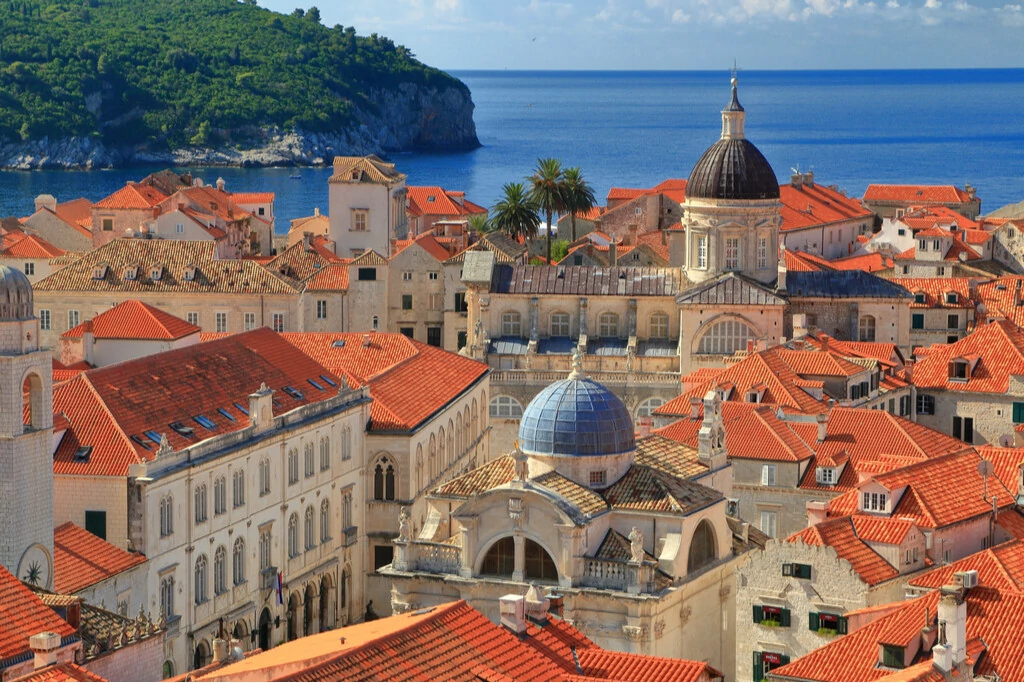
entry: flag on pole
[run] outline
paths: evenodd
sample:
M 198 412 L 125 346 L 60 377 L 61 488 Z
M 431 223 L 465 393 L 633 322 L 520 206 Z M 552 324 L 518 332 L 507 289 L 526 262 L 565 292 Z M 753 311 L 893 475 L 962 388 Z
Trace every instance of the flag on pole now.
M 277 575 L 276 585 L 277 605 L 284 605 L 283 596 L 283 577 L 281 572 L 278 572 Z

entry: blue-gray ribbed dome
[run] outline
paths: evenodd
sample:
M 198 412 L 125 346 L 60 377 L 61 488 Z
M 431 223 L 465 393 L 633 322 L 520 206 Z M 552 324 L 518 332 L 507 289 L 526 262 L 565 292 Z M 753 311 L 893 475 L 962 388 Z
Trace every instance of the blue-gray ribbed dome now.
M 31 285 L 27 277 L 20 271 L 5 265 L 0 265 L 0 320 L 30 320 L 33 316 L 33 293 Z
M 621 400 L 605 387 L 588 378 L 571 377 L 552 384 L 539 393 L 529 404 L 522 415 L 519 431 L 520 448 L 525 452 L 543 455 L 585 456 L 611 455 L 632 451 L 635 447 L 634 429 L 630 413 Z

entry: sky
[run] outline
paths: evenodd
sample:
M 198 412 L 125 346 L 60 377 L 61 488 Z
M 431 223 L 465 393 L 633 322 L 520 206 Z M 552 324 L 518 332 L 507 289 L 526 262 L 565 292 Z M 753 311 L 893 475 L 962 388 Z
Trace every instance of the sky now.
M 747 69 L 1024 68 L 1024 0 L 731 0 L 320 0 L 318 5 L 324 24 L 354 26 L 361 36 L 377 32 L 410 49 L 424 63 L 447 70 L 491 69 L 640 70 L 717 70 L 730 67 L 734 60 Z M 259 5 L 288 14 L 298 6 L 307 8 L 317 0 L 300 5 L 294 0 L 259 0 Z

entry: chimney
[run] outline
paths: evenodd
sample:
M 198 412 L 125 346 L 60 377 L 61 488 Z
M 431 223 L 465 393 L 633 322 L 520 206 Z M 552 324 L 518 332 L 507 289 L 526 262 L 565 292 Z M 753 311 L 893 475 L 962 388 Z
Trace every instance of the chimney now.
M 250 424 L 254 427 L 257 434 L 266 431 L 274 426 L 273 413 L 273 398 L 274 390 L 270 389 L 264 381 L 257 391 L 249 395 L 249 416 Z
M 315 207 L 314 212 L 314 216 L 319 217 L 320 215 L 320 211 L 319 207 Z
M 812 170 L 803 174 L 803 183 L 809 187 L 814 187 L 814 174 Z
M 694 396 L 690 398 L 690 419 L 695 420 L 699 419 L 702 402 L 699 397 Z M 1022 465 L 1022 472 L 1024 472 L 1024 465 Z
M 303 246 L 304 250 L 308 251 L 311 249 L 311 245 L 313 236 L 313 232 L 309 231 L 305 231 L 303 234 Z
M 368 334 L 364 334 L 362 340 L 361 344 L 363 348 L 368 348 L 371 346 L 370 335 Z
M 913 380 L 913 370 L 914 360 L 907 360 L 904 366 L 905 376 L 907 382 L 912 384 Z
M 806 508 L 809 527 L 822 523 L 827 520 L 828 505 L 828 501 L 819 501 L 811 500 L 806 503 Z
M 802 337 L 808 334 L 809 330 L 807 324 L 807 314 L 802 313 L 798 313 L 792 315 L 793 334 L 793 338 Z
M 92 322 L 93 321 L 89 320 L 83 324 L 82 344 L 81 351 L 82 359 L 91 365 L 95 365 L 94 358 L 94 345 L 95 339 Z
M 536 585 L 531 585 L 526 594 L 525 599 L 525 613 L 528 620 L 539 625 L 546 625 L 551 602 L 545 597 L 544 597 Z
M 817 427 L 817 442 L 821 443 L 826 439 L 827 433 L 828 413 L 822 413 L 815 416 Z
M 612 240 L 609 244 L 609 265 L 613 267 L 617 265 L 617 244 Z
M 968 195 L 969 199 L 973 201 L 976 197 L 976 188 L 969 184 L 965 183 L 965 190 Z
M 546 598 L 549 604 L 549 613 L 560 618 L 563 616 L 564 604 L 564 597 L 560 594 L 548 594 Z
M 952 666 L 959 666 L 966 660 L 966 625 L 967 607 L 965 599 L 967 589 L 957 585 L 948 585 L 940 587 L 940 597 L 938 607 L 938 618 L 940 626 L 940 639 L 944 628 L 945 640 L 951 650 Z
M 508 594 L 499 598 L 500 625 L 506 628 L 516 635 L 523 635 L 526 631 L 525 604 L 526 600 L 524 596 L 512 594 Z
M 53 195 L 47 194 L 41 194 L 35 198 L 34 204 L 36 212 L 43 208 L 46 208 L 54 212 L 56 211 L 57 200 Z
M 829 352 L 829 339 L 828 335 L 823 333 L 820 337 L 821 351 L 824 352 Z
M 215 664 L 219 664 L 228 661 L 229 657 L 229 643 L 222 638 L 218 637 L 213 639 L 213 655 L 212 662 Z
M 803 178 L 802 174 L 796 173 L 791 175 L 791 184 L 793 188 L 798 189 L 802 187 L 803 182 Z
M 61 643 L 61 638 L 59 634 L 47 631 L 36 634 L 29 638 L 29 647 L 34 654 L 34 669 L 40 669 L 57 663 L 57 652 Z

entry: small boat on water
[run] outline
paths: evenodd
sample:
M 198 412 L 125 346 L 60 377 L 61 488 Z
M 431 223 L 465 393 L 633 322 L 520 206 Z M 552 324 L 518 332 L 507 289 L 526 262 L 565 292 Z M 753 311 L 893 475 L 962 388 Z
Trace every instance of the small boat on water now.
M 289 174 L 289 179 L 300 179 L 302 178 L 301 174 L 291 174 L 290 176 Z

